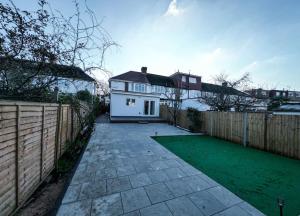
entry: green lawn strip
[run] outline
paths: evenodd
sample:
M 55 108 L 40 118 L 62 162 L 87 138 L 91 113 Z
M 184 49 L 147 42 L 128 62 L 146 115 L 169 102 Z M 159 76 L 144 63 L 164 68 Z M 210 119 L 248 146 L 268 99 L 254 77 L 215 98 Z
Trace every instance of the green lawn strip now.
M 240 197 L 268 215 L 279 215 L 279 209 L 277 203 L 277 198 L 281 198 L 285 200 L 284 215 L 295 216 L 300 214 L 300 161 L 291 159 L 251 148 L 245 148 L 238 144 L 207 136 L 160 136 L 152 138 L 184 160 L 203 172 L 210 177 L 236 194 Z

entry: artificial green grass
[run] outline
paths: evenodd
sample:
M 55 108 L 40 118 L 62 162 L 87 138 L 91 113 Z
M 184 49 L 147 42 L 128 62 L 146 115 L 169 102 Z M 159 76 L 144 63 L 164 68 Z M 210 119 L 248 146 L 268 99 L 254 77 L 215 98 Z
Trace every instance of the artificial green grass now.
M 248 202 L 267 215 L 273 216 L 279 214 L 279 209 L 277 203 L 278 198 L 284 199 L 285 203 L 284 210 L 284 215 L 295 216 L 300 214 L 300 161 L 291 159 L 251 148 L 246 148 L 238 144 L 207 136 L 160 136 L 152 138 L 184 160 L 236 194 L 243 199 Z

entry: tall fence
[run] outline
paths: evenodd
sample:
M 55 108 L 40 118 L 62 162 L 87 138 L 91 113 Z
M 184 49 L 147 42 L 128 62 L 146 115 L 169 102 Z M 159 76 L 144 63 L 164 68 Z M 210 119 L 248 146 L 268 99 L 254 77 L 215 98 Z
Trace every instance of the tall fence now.
M 300 115 L 274 115 L 266 113 L 249 113 L 227 112 L 200 112 L 199 122 L 200 121 L 199 131 L 202 131 L 209 135 L 238 143 L 243 145 L 252 147 L 297 159 L 300 159 Z M 178 125 L 184 128 L 188 129 L 194 124 L 187 116 L 187 110 L 181 110 L 178 115 Z M 161 117 L 167 120 L 171 119 L 170 115 L 165 106 L 161 106 Z
M 78 117 L 70 105 L 63 105 L 44 103 L 16 102 L 0 101 L 0 215 L 7 215 L 11 213 L 25 202 L 54 168 L 59 157 L 64 153 L 67 148 L 67 143 L 74 141 L 80 130 L 80 125 Z M 83 114 L 88 111 L 82 110 Z

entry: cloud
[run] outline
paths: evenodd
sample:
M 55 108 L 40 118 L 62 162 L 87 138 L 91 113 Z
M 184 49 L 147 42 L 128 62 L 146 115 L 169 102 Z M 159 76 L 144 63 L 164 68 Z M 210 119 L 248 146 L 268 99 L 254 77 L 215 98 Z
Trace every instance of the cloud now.
M 164 15 L 165 16 L 180 16 L 178 15 L 182 14 L 183 10 L 178 8 L 177 4 L 177 0 L 172 0 L 169 5 L 167 10 Z

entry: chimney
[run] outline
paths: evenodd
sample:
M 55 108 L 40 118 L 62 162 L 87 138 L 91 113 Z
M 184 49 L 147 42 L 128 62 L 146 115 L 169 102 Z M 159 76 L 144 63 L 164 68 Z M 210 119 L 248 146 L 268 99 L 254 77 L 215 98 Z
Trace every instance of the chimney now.
M 141 70 L 142 73 L 147 73 L 147 67 L 142 67 Z
M 223 87 L 227 87 L 227 82 L 223 82 L 222 85 Z

